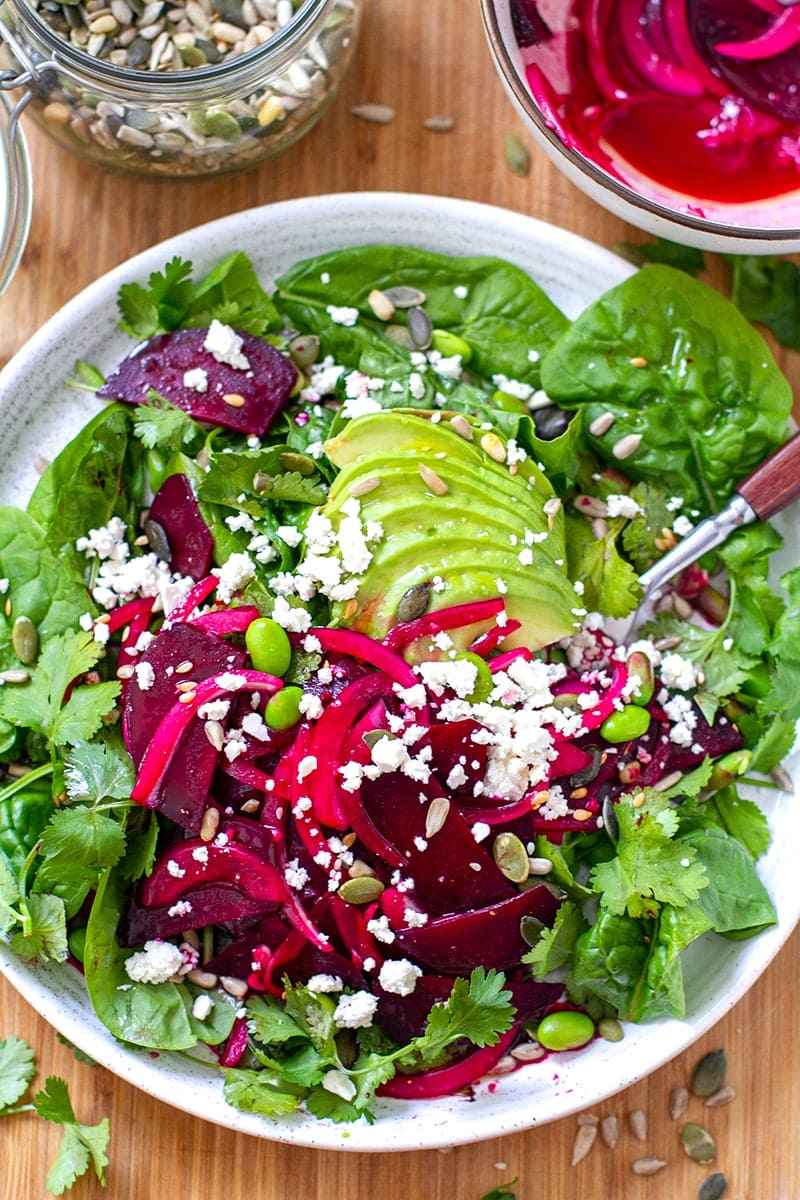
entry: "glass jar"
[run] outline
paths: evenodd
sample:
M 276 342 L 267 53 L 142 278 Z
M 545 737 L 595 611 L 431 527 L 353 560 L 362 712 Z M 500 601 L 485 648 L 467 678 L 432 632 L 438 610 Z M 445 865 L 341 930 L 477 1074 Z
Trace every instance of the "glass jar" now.
M 361 0 L 305 0 L 288 22 L 264 43 L 218 62 L 178 69 L 137 69 L 117 64 L 71 43 L 24 0 L 0 0 L 0 32 L 8 77 L 2 79 L 1 87 L 27 86 L 30 94 L 26 109 L 52 137 L 85 160 L 118 172 L 151 176 L 178 177 L 206 176 L 243 169 L 287 148 L 311 128 L 331 102 L 349 64 L 357 36 Z M 198 19 L 198 0 L 177 0 L 174 6 L 125 0 L 134 27 L 144 19 L 151 53 L 161 65 L 170 54 L 181 54 L 181 39 L 172 33 L 153 35 L 152 12 L 188 10 Z M 100 19 L 113 11 L 93 7 L 92 17 Z M 222 31 L 218 21 L 210 27 L 231 37 L 229 21 Z M 273 0 L 257 0 L 258 10 L 268 9 Z M 209 48 L 226 44 L 212 35 Z

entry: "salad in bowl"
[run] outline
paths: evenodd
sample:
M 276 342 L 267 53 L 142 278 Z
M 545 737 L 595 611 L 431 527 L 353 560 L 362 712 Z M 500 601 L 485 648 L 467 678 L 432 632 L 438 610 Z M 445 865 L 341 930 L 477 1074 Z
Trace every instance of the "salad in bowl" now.
M 337 1126 L 381 1120 L 393 1102 L 436 1102 L 622 1039 L 630 1028 L 684 1019 L 693 1001 L 682 968 L 688 946 L 769 936 L 778 914 L 757 865 L 771 838 L 767 818 L 739 781 L 768 787 L 793 743 L 797 716 L 796 571 L 768 580 L 780 533 L 756 523 L 687 571 L 622 642 L 612 629 L 639 606 L 638 575 L 726 500 L 738 480 L 785 440 L 792 397 L 764 342 L 721 295 L 670 267 L 650 266 L 615 285 L 571 322 L 528 274 L 504 258 L 455 256 L 386 242 L 327 251 L 295 263 L 267 287 L 239 249 L 200 273 L 179 255 L 119 288 L 119 322 L 131 346 L 113 365 L 77 361 L 72 384 L 91 393 L 94 416 L 44 468 L 25 508 L 0 508 L 0 575 L 2 579 L 0 922 L 10 957 L 82 973 L 94 1017 L 123 1046 L 178 1053 L 213 1065 L 228 1106 L 279 1125 L 302 1118 Z

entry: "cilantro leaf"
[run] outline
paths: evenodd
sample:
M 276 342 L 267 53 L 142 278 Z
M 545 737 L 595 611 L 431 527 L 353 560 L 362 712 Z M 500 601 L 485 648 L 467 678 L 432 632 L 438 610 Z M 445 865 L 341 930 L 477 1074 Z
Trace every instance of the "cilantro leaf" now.
M 484 1195 L 480 1200 L 516 1200 L 516 1193 L 510 1189 L 519 1181 L 516 1177 L 507 1184 L 501 1184 Z
M 149 338 L 157 333 L 176 328 L 190 303 L 193 289 L 190 279 L 192 264 L 176 256 L 166 264 L 162 272 L 154 272 L 149 276 L 147 288 L 133 282 L 122 285 L 117 296 L 121 316 L 119 323 L 121 329 L 139 339 Z
M 88 800 L 96 802 L 106 799 L 128 800 L 136 777 L 129 756 L 121 748 L 119 753 L 107 742 L 97 740 L 90 742 L 79 739 L 65 755 L 64 782 L 70 800 Z
M 16 907 L 20 900 L 20 892 L 17 878 L 5 854 L 0 850 L 0 936 L 5 935 L 18 920 L 19 915 Z
M 319 1085 L 310 1092 L 305 1102 L 305 1108 L 319 1119 L 329 1119 L 337 1123 L 346 1123 L 356 1121 L 362 1116 L 366 1116 L 369 1120 L 369 1114 L 360 1112 L 353 1103 Z
M 552 928 L 543 928 L 541 936 L 534 947 L 523 956 L 522 961 L 531 967 L 532 975 L 538 979 L 563 966 L 569 961 L 575 942 L 587 925 L 578 905 L 568 899 L 559 906 Z
M 125 840 L 123 828 L 118 821 L 87 806 L 57 809 L 43 831 L 40 840 L 41 852 L 54 877 L 75 878 L 85 874 L 96 878 L 101 871 L 116 864 L 125 852 Z
M 85 1064 L 91 1067 L 95 1067 L 99 1064 L 57 1030 L 56 1035 L 58 1041 L 72 1051 L 76 1060 Z
M 250 1033 L 258 1040 L 265 1045 L 279 1044 L 296 1037 L 307 1037 L 307 1032 L 287 1011 L 275 998 L 266 996 L 251 996 L 247 1003 L 247 1014 Z
M 646 789 L 641 807 L 635 808 L 631 796 L 624 795 L 614 808 L 620 830 L 616 856 L 610 861 L 596 865 L 591 872 L 592 884 L 601 896 L 601 905 L 611 914 L 620 916 L 627 912 L 632 917 L 653 916 L 662 904 L 680 907 L 697 898 L 700 891 L 708 882 L 704 867 L 695 861 L 697 856 L 691 846 L 677 844 L 672 840 L 678 830 L 678 817 L 663 794 Z
M 153 390 L 148 394 L 148 404 L 135 406 L 133 417 L 133 426 L 135 434 L 147 449 L 162 448 L 178 450 L 192 441 L 198 435 L 198 426 L 190 415 Z
M 71 683 L 93 668 L 103 653 L 102 645 L 94 641 L 91 633 L 63 633 L 47 641 L 29 683 L 5 691 L 0 701 L 0 715 L 17 725 L 34 730 L 59 747 L 91 738 L 101 726 L 104 717 L 109 713 L 120 690 L 119 682 L 75 686 L 65 704 L 64 697 Z
M 454 1041 L 465 1038 L 478 1047 L 494 1045 L 513 1023 L 514 1013 L 510 992 L 505 989 L 505 976 L 492 969 L 487 972 L 482 966 L 472 970 L 468 983 L 464 978 L 457 978 L 447 1001 L 437 1003 L 431 1008 L 424 1034 L 412 1043 L 426 1060 L 434 1059 Z
M 264 1070 L 253 1070 L 242 1068 L 229 1068 L 224 1071 L 224 1097 L 229 1104 L 244 1111 L 253 1112 L 269 1116 L 278 1116 L 290 1113 L 297 1109 L 303 1094 L 303 1088 L 287 1086 L 277 1073 Z
M 0 1111 L 15 1103 L 25 1092 L 35 1073 L 35 1061 L 34 1050 L 24 1041 L 13 1036 L 0 1041 Z
M 574 517 L 568 514 L 566 518 L 566 533 L 568 562 L 570 578 L 581 581 L 584 586 L 583 605 L 591 611 L 600 611 L 612 617 L 621 618 L 634 611 L 639 602 L 641 591 L 635 570 L 617 551 L 616 540 L 626 522 L 623 518 L 609 522 L 609 533 L 604 537 L 596 539 L 591 524 L 583 517 Z
M 638 504 L 641 511 L 627 522 L 622 532 L 622 543 L 624 551 L 631 561 L 637 572 L 641 573 L 648 569 L 664 552 L 656 543 L 656 539 L 662 539 L 671 529 L 675 514 L 667 509 L 667 500 L 662 490 L 652 483 L 640 482 L 633 487 L 629 497 Z
M 23 901 L 23 917 L 21 929 L 13 933 L 10 943 L 12 951 L 29 960 L 50 958 L 62 963 L 66 959 L 68 951 L 66 928 L 66 908 L 63 900 L 58 896 L 33 893 Z
M 52 1075 L 46 1079 L 45 1090 L 36 1094 L 33 1104 L 41 1118 L 64 1126 L 64 1133 L 58 1155 L 47 1177 L 46 1186 L 53 1195 L 60 1196 L 68 1189 L 92 1166 L 101 1185 L 105 1186 L 105 1168 L 108 1164 L 106 1153 L 110 1134 L 108 1118 L 104 1118 L 97 1125 L 86 1125 L 78 1122 L 72 1107 L 66 1081 Z

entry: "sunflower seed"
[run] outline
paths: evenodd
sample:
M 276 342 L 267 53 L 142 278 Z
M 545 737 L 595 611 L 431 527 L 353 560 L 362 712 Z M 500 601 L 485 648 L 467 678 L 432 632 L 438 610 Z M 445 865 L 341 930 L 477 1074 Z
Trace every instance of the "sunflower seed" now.
M 349 493 L 351 497 L 357 498 L 366 495 L 380 487 L 381 483 L 381 479 L 377 476 L 369 476 L 361 479 L 351 486 Z
M 425 838 L 431 838 L 442 829 L 447 820 L 450 810 L 450 802 L 445 796 L 437 796 L 431 802 L 426 813 L 425 832 Z
M 428 581 L 411 587 L 403 594 L 397 606 L 397 618 L 400 623 L 405 623 L 415 620 L 426 612 L 430 603 L 431 585 Z
M 367 103 L 355 106 L 350 109 L 351 114 L 361 119 L 372 123 L 385 124 L 391 123 L 395 117 L 395 109 L 391 106 L 374 103 Z
M 193 969 L 186 974 L 186 980 L 201 988 L 208 990 L 215 988 L 218 982 L 218 976 L 212 972 L 205 971 L 200 969 Z
M 375 316 L 384 321 L 389 321 L 395 312 L 395 306 L 387 296 L 380 289 L 373 289 L 369 294 L 367 298 L 368 303 Z
M 525 146 L 519 137 L 514 134 L 510 134 L 505 137 L 503 145 L 503 152 L 506 163 L 510 170 L 517 176 L 524 177 L 528 175 L 530 168 L 530 156 Z
M 423 122 L 424 129 L 434 132 L 449 132 L 455 127 L 455 117 L 449 114 L 435 114 L 426 118 Z
M 461 437 L 468 441 L 474 441 L 474 435 L 472 427 L 465 417 L 461 414 L 457 414 L 450 419 L 450 424 L 453 430 Z
M 427 488 L 436 495 L 442 496 L 448 494 L 449 488 L 445 481 L 439 476 L 437 472 L 423 463 L 419 463 L 419 473 Z
M 496 462 L 503 463 L 506 461 L 507 454 L 505 445 L 500 437 L 495 433 L 491 432 L 487 432 L 480 438 L 480 446 L 488 456 Z
M 661 1170 L 667 1165 L 665 1160 L 655 1157 L 646 1157 L 634 1161 L 631 1165 L 631 1169 L 634 1174 L 641 1176 L 650 1176 L 655 1174 Z
M 227 993 L 235 998 L 242 999 L 248 993 L 248 986 L 246 982 L 240 978 L 229 976 L 220 976 L 220 984 Z
M 609 1148 L 613 1149 L 618 1145 L 620 1133 L 618 1117 L 614 1114 L 609 1114 L 603 1118 L 600 1124 L 600 1130 L 601 1136 L 604 1142 Z
M 638 1141 L 642 1142 L 646 1141 L 648 1129 L 648 1119 L 646 1113 L 640 1109 L 636 1109 L 629 1112 L 628 1122 L 630 1130 L 633 1135 Z
M 720 1200 L 727 1188 L 727 1181 L 725 1175 L 720 1172 L 716 1172 L 702 1181 L 697 1192 L 697 1200 Z
M 689 1100 L 689 1093 L 687 1087 L 679 1086 L 672 1089 L 669 1099 L 669 1111 L 670 1117 L 674 1120 L 678 1120 L 687 1111 Z
M 589 1124 L 579 1125 L 573 1146 L 572 1154 L 571 1165 L 574 1166 L 581 1162 L 589 1153 L 596 1139 L 597 1133 L 597 1126 Z
M 712 1096 L 724 1085 L 727 1068 L 727 1059 L 724 1049 L 718 1049 L 703 1056 L 697 1064 L 693 1072 L 691 1080 L 691 1091 L 695 1096 L 704 1097 Z
M 531 1062 L 540 1061 L 547 1053 L 544 1047 L 540 1044 L 536 1042 L 523 1042 L 511 1050 L 511 1056 L 518 1061 L 523 1062 Z
M 705 1100 L 705 1106 L 714 1108 L 724 1106 L 732 1102 L 736 1097 L 736 1090 L 730 1085 L 724 1085 Z
M 382 290 L 396 309 L 409 309 L 422 306 L 427 298 L 427 294 L 417 288 L 404 285 L 396 285 Z
M 20 661 L 26 665 L 33 663 L 37 655 L 39 638 L 36 627 L 31 619 L 26 616 L 20 616 L 14 621 L 11 638 L 14 651 Z
M 685 1152 L 693 1161 L 704 1164 L 712 1162 L 716 1159 L 716 1145 L 710 1133 L 703 1127 L 696 1123 L 691 1122 L 684 1125 L 681 1130 L 681 1143 Z
M 619 460 L 625 459 L 633 455 L 638 449 L 642 440 L 642 434 L 628 434 L 619 439 L 612 448 L 612 454 Z
M 427 350 L 432 343 L 433 327 L 429 316 L 422 307 L 416 306 L 409 309 L 408 314 L 408 332 L 412 342 L 420 350 Z
M 30 672 L 24 668 L 12 668 L 7 670 L 0 672 L 0 681 L 9 684 L 22 684 L 28 682 L 30 678 Z
M 615 415 L 610 412 L 605 412 L 598 416 L 589 426 L 589 431 L 592 436 L 596 437 L 600 437 L 608 431 L 614 423 L 616 419 Z
M 577 1123 L 579 1126 L 584 1125 L 591 1125 L 597 1127 L 600 1123 L 600 1119 L 595 1113 L 589 1112 L 579 1113 L 577 1119 Z

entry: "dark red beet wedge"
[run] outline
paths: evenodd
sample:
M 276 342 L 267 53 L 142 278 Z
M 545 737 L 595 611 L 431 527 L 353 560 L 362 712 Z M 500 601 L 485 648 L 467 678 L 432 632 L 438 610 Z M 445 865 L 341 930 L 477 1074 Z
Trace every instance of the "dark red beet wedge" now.
M 238 369 L 218 360 L 204 346 L 208 329 L 190 329 L 157 335 L 139 346 L 109 376 L 97 395 L 136 405 L 147 404 L 147 392 L 152 389 L 199 421 L 257 435 L 267 431 L 284 405 L 297 379 L 297 372 L 292 362 L 270 344 L 250 334 L 242 333 L 242 352 L 249 364 L 249 369 Z M 184 383 L 187 373 L 199 369 L 206 373 L 207 385 L 205 392 Z
M 160 532 L 164 534 L 169 553 L 168 562 L 173 572 L 198 581 L 208 575 L 212 559 L 214 545 L 212 536 L 203 518 L 188 479 L 184 474 L 174 474 L 167 478 L 157 492 L 150 507 L 147 521 L 156 525 L 156 538 L 150 541 L 157 554 L 161 555 L 154 542 L 160 540 Z M 146 532 L 150 526 L 146 524 Z

